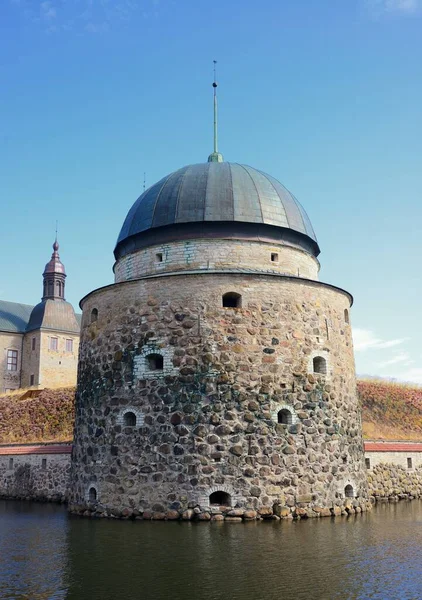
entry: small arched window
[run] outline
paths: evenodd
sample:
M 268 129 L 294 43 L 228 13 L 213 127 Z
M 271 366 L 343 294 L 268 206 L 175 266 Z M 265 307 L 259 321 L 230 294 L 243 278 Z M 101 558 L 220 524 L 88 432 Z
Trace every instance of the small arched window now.
M 224 307 L 237 308 L 241 308 L 242 304 L 241 299 L 242 301 L 242 299 L 241 295 L 235 292 L 228 292 L 222 296 L 222 306 Z
M 352 485 L 349 484 L 348 486 L 347 484 L 344 491 L 346 499 L 347 498 L 353 498 L 354 496 L 354 491 Z
M 210 506 L 231 506 L 231 495 L 223 491 L 216 491 L 211 494 L 209 498 L 209 502 Z
M 162 355 L 155 353 L 153 353 L 146 356 L 146 363 L 147 367 L 150 371 L 154 371 L 163 370 L 163 365 L 164 361 Z
M 123 422 L 124 426 L 132 426 L 130 427 L 136 426 L 136 417 L 135 413 L 129 411 L 125 413 L 123 417 Z
M 98 309 L 94 308 L 93 308 L 91 312 L 91 323 L 94 323 L 98 318 Z
M 325 358 L 320 356 L 317 356 L 313 358 L 313 369 L 314 373 L 326 374 L 327 372 L 327 363 Z
M 90 503 L 91 502 L 95 502 L 97 499 L 97 491 L 94 487 L 90 487 L 88 494 Z
M 292 413 L 287 409 L 281 409 L 277 414 L 277 422 L 280 424 L 288 424 L 286 425 L 292 424 Z
M 344 312 L 344 320 L 346 324 L 349 324 L 350 320 L 349 322 L 349 313 L 348 309 L 345 309 Z

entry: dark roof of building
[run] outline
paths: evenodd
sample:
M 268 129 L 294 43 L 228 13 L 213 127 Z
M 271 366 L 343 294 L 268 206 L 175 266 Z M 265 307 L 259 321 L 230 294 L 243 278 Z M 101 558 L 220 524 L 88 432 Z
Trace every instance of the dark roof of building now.
M 306 237 L 315 250 L 315 254 L 319 253 L 318 243 L 310 221 L 305 211 L 296 198 L 278 181 L 266 173 L 245 165 L 225 162 L 210 162 L 201 164 L 188 165 L 163 178 L 143 193 L 129 211 L 119 235 L 115 253 L 117 257 L 122 254 L 117 248 L 130 245 L 124 243 L 127 239 L 147 232 L 153 229 L 175 225 L 199 223 L 206 224 L 214 223 L 227 224 L 252 224 L 258 226 L 270 226 L 294 232 Z
M 22 333 L 24 332 L 29 321 L 33 306 L 0 300 L 0 331 L 15 333 Z
M 41 302 L 34 307 L 27 326 L 26 331 L 32 331 L 40 328 L 70 332 L 79 333 L 80 327 L 76 319 L 72 305 L 64 300 L 54 300 L 48 299 Z
M 0 331 L 14 333 L 23 333 L 41 328 L 51 329 L 69 332 L 79 333 L 81 320 L 81 315 L 74 313 L 72 305 L 64 301 L 48 300 L 39 304 L 34 307 L 30 305 L 0 300 Z

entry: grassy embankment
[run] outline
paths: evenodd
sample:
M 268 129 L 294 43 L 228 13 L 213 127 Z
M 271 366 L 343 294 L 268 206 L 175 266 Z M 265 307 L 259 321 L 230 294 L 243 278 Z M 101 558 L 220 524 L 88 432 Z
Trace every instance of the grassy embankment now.
M 71 441 L 73 433 L 74 403 L 74 388 L 62 388 L 60 389 L 40 391 L 36 397 L 27 397 L 24 390 L 10 394 L 0 395 L 0 443 L 57 442 Z M 422 440 L 422 388 L 414 387 L 410 385 L 391 383 L 380 380 L 360 380 L 357 385 L 363 410 L 363 423 L 364 437 L 368 439 L 385 439 Z
M 422 388 L 407 384 L 388 382 L 381 380 L 360 380 L 357 385 L 362 408 L 363 432 L 366 439 L 422 440 Z
M 74 402 L 75 388 L 59 388 L 41 390 L 36 397 L 27 397 L 32 391 L 20 390 L 12 393 L 0 395 L 0 444 L 15 443 L 42 442 L 62 442 L 71 441 L 73 436 Z

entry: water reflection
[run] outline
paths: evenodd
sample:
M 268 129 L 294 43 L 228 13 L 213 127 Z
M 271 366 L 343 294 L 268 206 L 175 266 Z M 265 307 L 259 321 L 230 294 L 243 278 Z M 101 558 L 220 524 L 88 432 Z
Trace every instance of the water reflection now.
M 62 506 L 46 505 L 15 501 L 0 501 L 0 600 L 27 600 L 50 599 L 59 600 L 66 597 L 65 571 L 68 564 L 68 558 L 66 538 L 69 524 Z
M 66 516 L 64 508 L 23 503 L 0 503 L 0 600 L 16 599 L 123 600 L 227 600 L 345 600 L 420 600 L 422 596 L 422 559 L 422 502 L 380 506 L 370 514 L 337 520 L 323 519 L 299 522 L 231 524 L 95 521 Z

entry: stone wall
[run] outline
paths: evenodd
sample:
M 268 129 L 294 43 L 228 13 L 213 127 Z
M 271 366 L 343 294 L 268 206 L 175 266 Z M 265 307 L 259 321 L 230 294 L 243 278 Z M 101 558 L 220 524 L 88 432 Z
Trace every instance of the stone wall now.
M 57 446 L 40 445 L 36 446 L 18 446 L 0 447 L 0 497 L 63 502 L 66 500 L 69 480 L 70 466 L 70 446 Z
M 367 471 L 369 492 L 376 502 L 384 502 L 389 501 L 393 502 L 404 499 L 422 498 L 422 467 L 418 467 L 416 470 L 410 471 L 396 464 L 379 463 L 371 471 Z
M 318 280 L 319 264 L 318 260 L 301 249 L 282 244 L 267 244 L 256 242 L 220 240 L 193 239 L 188 241 L 173 242 L 169 244 L 156 245 L 126 256 L 117 262 L 114 268 L 116 283 L 155 274 L 183 270 L 227 270 L 233 268 L 238 270 L 244 267 L 250 270 L 288 274 Z
M 357 399 L 351 331 L 344 314 L 350 307 L 350 295 L 333 287 L 296 278 L 253 274 L 207 274 L 202 275 L 164 276 L 124 283 L 97 290 L 84 299 L 70 501 L 71 511 L 85 511 L 91 494 L 95 511 L 104 514 L 119 513 L 162 516 L 173 510 L 180 516 L 193 509 L 204 515 L 223 514 L 210 497 L 214 492 L 233 509 L 267 512 L 275 517 L 274 506 L 292 516 L 299 510 L 337 512 L 354 503 L 360 511 L 368 505 L 359 407 Z M 149 378 L 138 367 L 147 347 L 154 354 L 171 357 L 171 372 L 154 370 Z M 122 425 L 122 412 L 133 406 L 144 415 L 142 424 Z M 222 294 L 234 291 L 242 295 L 242 308 L 222 308 Z M 327 359 L 326 374 L 313 373 L 313 358 L 318 356 Z M 290 408 L 290 421 L 278 423 L 278 411 Z M 98 319 L 91 324 L 91 310 L 98 310 Z M 355 497 L 345 499 L 348 492 Z
M 23 334 L 0 332 L 0 392 L 17 389 L 20 387 L 21 366 L 22 360 L 22 344 Z M 15 350 L 18 352 L 18 362 L 16 371 L 7 371 L 7 350 Z

